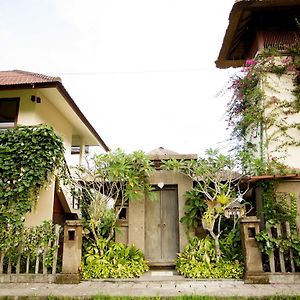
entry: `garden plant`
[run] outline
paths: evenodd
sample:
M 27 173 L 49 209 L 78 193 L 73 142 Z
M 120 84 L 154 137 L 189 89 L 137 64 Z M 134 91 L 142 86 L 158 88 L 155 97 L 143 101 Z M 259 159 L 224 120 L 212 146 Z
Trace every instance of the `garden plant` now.
M 180 221 L 186 225 L 188 230 L 202 227 L 209 235 L 192 239 L 183 252 L 179 256 L 177 260 L 176 267 L 179 273 L 187 277 L 206 278 L 239 278 L 243 272 L 239 232 L 239 223 L 240 213 L 235 213 L 231 214 L 231 218 L 226 214 L 234 204 L 243 207 L 243 201 L 242 197 L 245 191 L 241 192 L 240 183 L 242 176 L 236 172 L 234 161 L 229 155 L 223 155 L 219 151 L 210 149 L 206 153 L 205 157 L 194 160 L 169 160 L 164 162 L 164 169 L 180 172 L 190 177 L 195 183 L 194 188 L 187 193 L 186 208 L 185 216 Z M 234 245 L 236 247 L 237 251 L 232 251 Z
M 83 220 L 85 229 L 84 242 L 84 256 L 82 268 L 82 274 L 84 278 L 125 278 L 136 277 L 149 270 L 142 252 L 133 245 L 127 246 L 114 241 L 115 233 L 118 228 L 119 217 L 123 209 L 127 206 L 129 201 L 137 201 L 145 194 L 151 195 L 151 186 L 148 180 L 153 170 L 151 163 L 142 151 L 138 151 L 128 154 L 120 149 L 103 154 L 98 154 L 87 160 L 86 164 L 77 167 L 72 171 L 73 175 L 73 188 L 74 195 L 80 199 Z
M 248 60 L 240 72 L 232 78 L 230 88 L 233 93 L 232 99 L 228 105 L 227 112 L 229 127 L 232 131 L 230 136 L 234 142 L 237 156 L 240 160 L 243 170 L 249 175 L 282 175 L 299 172 L 286 163 L 290 152 L 300 147 L 299 131 L 300 127 L 300 74 L 299 43 L 297 42 L 290 47 L 281 46 L 276 49 L 272 48 L 261 51 L 254 59 Z M 274 251 L 278 250 L 283 253 L 289 252 L 295 263 L 299 268 L 300 248 L 300 242 L 297 232 L 296 220 L 297 216 L 297 199 L 294 192 L 278 192 L 278 187 L 282 181 L 278 178 L 258 182 L 257 186 L 262 190 L 263 208 L 262 214 L 265 221 L 265 227 L 256 238 L 259 242 L 262 252 L 269 255 L 273 255 Z M 283 224 L 291 234 L 276 236 L 270 234 L 279 224 Z
M 0 273 L 3 273 L 4 262 L 10 269 L 10 261 L 20 265 L 20 258 L 19 253 L 22 252 L 29 258 L 29 254 L 37 255 L 41 250 L 49 246 L 44 244 L 54 239 L 53 225 L 47 222 L 38 227 L 29 229 L 25 228 L 24 223 L 26 214 L 32 211 L 37 201 L 40 191 L 45 188 L 55 177 L 63 179 L 66 178 L 66 171 L 64 157 L 64 148 L 62 139 L 55 133 L 51 127 L 44 125 L 30 127 L 26 126 L 21 126 L 14 128 L 10 128 L 0 131 L 0 242 Z M 51 261 L 51 255 L 57 246 L 53 245 L 52 249 L 48 249 L 48 257 L 43 258 Z M 29 260 L 22 266 L 28 270 L 29 266 Z

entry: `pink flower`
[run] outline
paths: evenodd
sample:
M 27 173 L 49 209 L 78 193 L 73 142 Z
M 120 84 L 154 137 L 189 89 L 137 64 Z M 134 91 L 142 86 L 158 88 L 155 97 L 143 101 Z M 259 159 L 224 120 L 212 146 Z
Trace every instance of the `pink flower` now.
M 250 67 L 255 65 L 257 62 L 256 61 L 252 59 L 248 59 L 248 61 L 247 59 L 245 65 L 247 66 L 251 66 Z

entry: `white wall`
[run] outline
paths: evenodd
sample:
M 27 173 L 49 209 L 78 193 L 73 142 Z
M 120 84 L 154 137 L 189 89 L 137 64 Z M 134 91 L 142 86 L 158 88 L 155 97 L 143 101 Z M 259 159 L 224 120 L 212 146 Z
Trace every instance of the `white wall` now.
M 290 103 L 294 102 L 295 97 L 292 92 L 294 88 L 293 82 L 294 74 L 284 74 L 279 77 L 275 74 L 268 73 L 262 83 L 262 85 L 266 98 L 263 104 L 267 106 L 265 109 L 265 118 L 269 118 L 273 111 L 276 115 L 277 121 L 288 126 L 292 125 L 294 123 L 300 123 L 300 113 L 292 114 L 285 114 L 277 108 L 280 106 L 276 103 L 269 107 L 266 105 L 275 98 L 279 99 L 279 104 L 286 100 Z M 282 162 L 287 165 L 293 168 L 300 168 L 300 162 L 299 158 L 300 152 L 300 148 L 292 145 L 285 148 L 287 149 L 277 150 L 278 146 L 282 144 L 288 140 L 283 137 L 281 133 L 276 133 L 279 127 L 271 126 L 266 133 L 269 137 L 275 134 L 272 141 L 269 145 L 269 154 L 274 157 L 283 157 Z M 292 137 L 292 141 L 300 141 L 300 129 L 290 128 L 287 132 Z M 264 141 L 266 141 L 266 136 L 264 133 Z

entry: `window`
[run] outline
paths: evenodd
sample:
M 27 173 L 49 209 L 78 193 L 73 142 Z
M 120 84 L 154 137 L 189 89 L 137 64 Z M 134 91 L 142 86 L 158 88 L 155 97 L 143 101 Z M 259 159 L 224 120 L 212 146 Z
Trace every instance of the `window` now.
M 71 149 L 71 153 L 72 155 L 76 155 L 80 154 L 80 146 L 72 146 Z M 84 154 L 89 154 L 89 146 L 85 145 L 87 146 L 84 146 Z
M 12 127 L 16 126 L 19 107 L 19 98 L 0 98 L 0 128 L 5 128 Z

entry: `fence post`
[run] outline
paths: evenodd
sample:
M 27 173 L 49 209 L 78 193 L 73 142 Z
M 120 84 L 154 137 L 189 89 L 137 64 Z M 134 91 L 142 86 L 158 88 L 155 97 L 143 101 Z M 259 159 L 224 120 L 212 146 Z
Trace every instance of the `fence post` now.
M 55 239 L 54 243 L 55 251 L 53 256 L 52 271 L 52 275 L 55 275 L 56 273 L 57 264 L 58 252 L 59 239 L 60 229 L 60 225 L 56 224 L 54 228 L 55 234 Z
M 60 278 L 58 283 L 76 283 L 80 281 L 79 273 L 79 269 L 81 264 L 82 246 L 82 225 L 81 221 L 77 220 L 66 220 L 64 227 L 64 237 L 63 252 L 62 271 L 62 275 Z
M 262 261 L 262 256 L 257 243 L 255 237 L 259 232 L 259 226 L 260 220 L 255 216 L 251 216 L 245 217 L 241 220 L 241 231 L 242 245 L 244 254 L 245 264 L 245 283 L 268 283 L 268 278 L 265 274 L 263 270 Z

